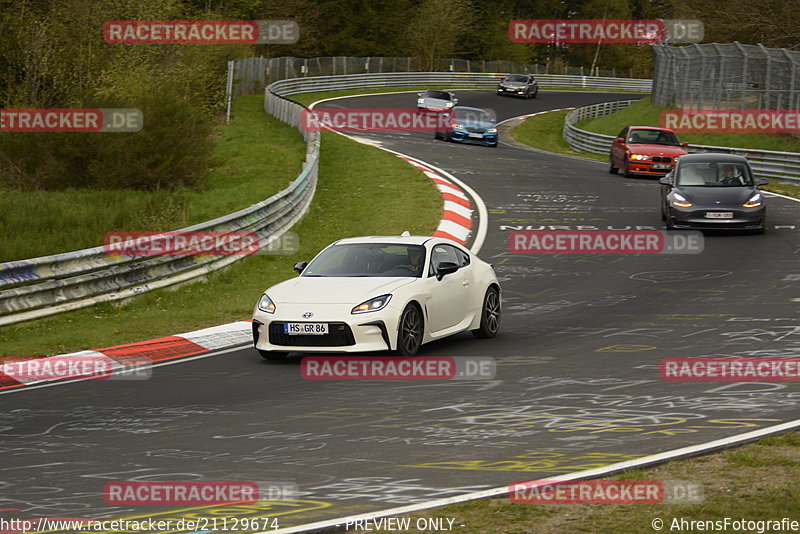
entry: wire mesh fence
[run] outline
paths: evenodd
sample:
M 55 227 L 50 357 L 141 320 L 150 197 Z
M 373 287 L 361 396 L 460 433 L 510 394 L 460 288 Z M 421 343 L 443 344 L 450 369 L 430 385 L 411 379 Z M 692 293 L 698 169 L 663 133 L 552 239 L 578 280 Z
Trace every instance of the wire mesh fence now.
M 416 58 L 374 57 L 319 57 L 310 59 L 290 57 L 266 58 L 261 57 L 237 59 L 232 62 L 232 74 L 233 98 L 246 95 L 260 94 L 266 86 L 273 82 L 291 78 L 377 73 L 418 72 L 422 70 Z M 522 64 L 509 61 L 494 61 L 451 59 L 442 59 L 437 62 L 435 72 L 485 73 L 504 73 L 549 74 L 611 77 L 617 76 L 615 70 L 595 69 L 567 66 L 562 63 L 544 64 Z
M 786 49 L 767 48 L 761 45 L 746 45 L 735 42 L 722 44 L 714 43 L 676 47 L 659 44 L 653 46 L 655 57 L 653 103 L 660 106 L 688 109 L 800 109 L 800 52 Z

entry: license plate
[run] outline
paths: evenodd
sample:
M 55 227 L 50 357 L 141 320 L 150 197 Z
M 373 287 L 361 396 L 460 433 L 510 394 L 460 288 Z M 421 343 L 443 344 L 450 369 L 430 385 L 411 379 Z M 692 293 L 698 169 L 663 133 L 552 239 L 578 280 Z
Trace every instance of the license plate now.
M 468 137 L 475 138 L 483 138 L 483 134 L 475 133 L 470 133 L 469 132 Z
M 284 333 L 291 335 L 323 335 L 328 334 L 328 323 L 284 323 Z
M 651 167 L 652 170 L 668 170 L 672 167 L 670 165 L 662 164 L 653 164 Z
M 732 219 L 733 217 L 733 212 L 707 212 L 705 215 L 706 218 L 725 219 Z

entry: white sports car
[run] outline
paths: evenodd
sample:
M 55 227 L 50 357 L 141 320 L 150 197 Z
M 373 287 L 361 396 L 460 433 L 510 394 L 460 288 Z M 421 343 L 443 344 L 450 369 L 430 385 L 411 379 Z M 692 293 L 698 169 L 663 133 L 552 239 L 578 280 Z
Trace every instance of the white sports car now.
M 384 237 L 377 236 L 342 239 L 323 249 L 310 263 L 300 262 L 294 268 L 301 275 L 268 288 L 256 304 L 252 323 L 255 349 L 266 359 L 282 359 L 290 352 L 351 352 L 395 350 L 402 355 L 414 355 L 423 343 L 468 330 L 478 337 L 489 338 L 497 335 L 501 314 L 501 296 L 500 287 L 492 267 L 465 248 L 448 239 L 416 236 Z
M 422 93 L 418 93 L 417 104 L 417 111 L 422 112 L 426 111 L 441 112 L 449 110 L 457 104 L 458 101 L 453 92 L 433 89 L 429 89 Z

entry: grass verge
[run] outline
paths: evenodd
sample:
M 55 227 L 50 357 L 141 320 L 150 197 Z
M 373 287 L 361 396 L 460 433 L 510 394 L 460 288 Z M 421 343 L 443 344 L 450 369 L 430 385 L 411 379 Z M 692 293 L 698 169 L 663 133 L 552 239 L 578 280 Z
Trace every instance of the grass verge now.
M 572 149 L 563 137 L 563 126 L 565 117 L 569 111 L 556 111 L 545 113 L 528 118 L 511 130 L 510 134 L 517 141 L 538 149 L 555 153 L 605 161 L 607 158 L 603 156 L 584 152 L 579 152 Z
M 212 219 L 248 206 L 285 188 L 300 172 L 306 149 L 305 142 L 297 130 L 263 113 L 261 96 L 238 99 L 233 107 L 237 119 L 230 124 L 217 127 L 212 163 L 201 190 L 180 189 L 173 191 L 98 190 L 76 189 L 61 191 L 32 191 L 0 190 L 0 262 L 37 257 L 102 245 L 104 233 L 115 230 L 134 231 L 167 231 Z
M 660 481 L 679 480 L 702 485 L 704 498 L 700 504 L 512 504 L 507 497 L 468 502 L 408 515 L 413 526 L 418 518 L 454 518 L 460 534 L 502 533 L 506 534 L 617 533 L 651 533 L 660 531 L 652 526 L 656 517 L 663 521 L 662 532 L 723 532 L 722 528 L 674 528 L 682 519 L 698 521 L 716 521 L 728 517 L 734 520 L 780 520 L 785 517 L 800 522 L 800 457 L 796 454 L 800 445 L 800 432 L 795 431 L 761 439 L 749 444 L 694 458 L 670 462 L 651 468 L 625 471 L 606 480 L 653 480 Z M 760 530 L 738 530 L 728 527 L 728 532 L 756 532 Z M 420 534 L 434 530 L 413 530 Z M 790 532 L 786 530 L 772 529 L 771 531 Z
M 526 119 L 511 130 L 510 135 L 516 140 L 532 147 L 550 152 L 607 162 L 609 156 L 576 151 L 570 147 L 563 137 L 563 128 L 564 120 L 568 111 L 558 111 L 534 116 Z M 589 125 L 594 124 L 592 131 L 609 135 L 615 135 L 625 126 L 630 124 L 645 125 L 658 125 L 658 114 L 654 121 L 647 121 L 640 112 L 634 109 L 632 114 L 621 120 L 615 115 L 625 113 L 628 109 L 639 104 L 634 104 L 619 112 L 597 119 L 588 119 L 579 123 L 580 127 L 589 130 Z M 760 189 L 794 197 L 800 199 L 800 186 L 792 184 L 784 184 L 773 181 Z M 704 139 L 689 142 L 700 144 L 713 144 L 719 146 L 730 146 L 715 140 Z M 600 127 L 596 121 L 609 118 L 609 122 L 600 132 Z M 767 134 L 729 134 L 740 135 L 774 137 Z M 767 144 L 773 143 L 773 140 L 763 142 Z M 761 149 L 778 150 L 775 148 L 763 148 Z M 711 135 L 728 135 L 726 134 L 707 134 Z M 800 145 L 794 149 L 800 150 Z
M 793 152 L 800 152 L 800 140 L 786 134 L 742 133 L 679 133 L 680 140 L 695 144 Z M 579 121 L 577 125 L 581 129 L 613 136 L 618 134 L 623 128 L 629 125 L 645 125 L 658 126 L 661 112 L 669 108 L 652 105 L 648 96 L 619 111 L 603 117 Z
M 318 185 L 310 210 L 292 230 L 299 235 L 300 251 L 292 256 L 249 256 L 223 271 L 211 274 L 207 283 L 194 283 L 173 290 L 167 289 L 150 292 L 124 304 L 106 303 L 0 329 L 0 355 L 43 356 L 90 348 L 100 348 L 174 334 L 232 321 L 250 318 L 253 305 L 265 287 L 294 276 L 291 266 L 298 261 L 308 260 L 330 242 L 343 237 L 363 235 L 397 235 L 406 230 L 416 234 L 429 235 L 435 228 L 441 216 L 441 200 L 438 191 L 428 178 L 400 158 L 376 148 L 361 144 L 336 134 L 324 133 Z M 238 160 L 235 165 L 267 180 L 272 152 L 254 150 L 237 150 L 230 147 L 230 156 Z M 259 106 L 239 110 L 233 123 L 257 121 L 265 113 Z M 235 125 L 240 135 L 260 138 L 284 131 L 265 123 L 248 134 Z M 264 197 L 260 194 L 248 201 L 254 202 Z M 229 175 L 228 180 L 236 181 L 236 175 Z

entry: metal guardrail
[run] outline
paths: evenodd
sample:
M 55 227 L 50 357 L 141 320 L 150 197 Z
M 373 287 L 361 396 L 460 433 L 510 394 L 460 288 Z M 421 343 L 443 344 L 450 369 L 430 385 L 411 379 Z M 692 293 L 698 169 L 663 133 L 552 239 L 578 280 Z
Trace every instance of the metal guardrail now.
M 191 255 L 149 256 L 109 255 L 103 246 L 32 259 L 0 263 L 0 326 L 88 306 L 100 302 L 124 299 L 155 289 L 188 281 L 222 268 L 244 257 L 240 255 L 226 256 Z M 315 190 L 318 172 L 319 148 L 319 133 L 305 132 L 307 153 L 302 172 L 287 188 L 261 202 L 227 215 L 182 229 L 181 231 L 250 231 L 258 234 L 260 247 L 268 247 L 285 233 L 307 210 Z M 264 104 L 264 110 L 284 122 L 297 126 L 300 114 L 304 107 L 268 92 Z
M 506 73 L 410 72 L 377 73 L 297 78 L 278 81 L 270 85 L 276 94 L 283 95 L 311 92 L 342 90 L 356 88 L 407 87 L 461 87 L 494 88 Z M 652 80 L 598 77 L 571 75 L 548 75 L 540 74 L 535 76 L 541 88 L 563 87 L 577 89 L 617 91 L 650 92 L 652 87 Z
M 124 299 L 149 291 L 195 279 L 237 261 L 243 256 L 133 256 L 108 254 L 102 246 L 89 249 L 0 264 L 0 326 L 88 306 L 100 302 Z M 283 98 L 291 94 L 355 88 L 432 86 L 447 87 L 495 87 L 503 73 L 399 72 L 312 77 L 282 80 L 271 84 L 265 91 L 264 110 L 284 122 L 299 128 L 302 106 Z M 307 153 L 301 174 L 286 189 L 259 203 L 234 213 L 186 228 L 180 231 L 252 231 L 258 233 L 261 246 L 268 246 L 293 225 L 307 210 L 316 187 L 319 155 L 319 133 L 306 132 Z M 616 91 L 651 91 L 651 80 L 562 75 L 536 75 L 541 87 L 562 87 Z
M 586 68 L 552 64 L 526 64 L 503 60 L 469 60 L 450 58 L 442 58 L 437 61 L 435 67 L 422 69 L 417 59 L 408 57 L 330 57 L 300 58 L 284 56 L 270 58 L 258 57 L 240 58 L 230 61 L 228 65 L 228 96 L 235 98 L 246 95 L 260 94 L 265 86 L 280 80 L 296 78 L 376 73 L 411 73 L 424 71 L 431 72 L 480 73 L 497 73 L 502 72 L 540 75 L 545 74 L 558 74 L 584 76 L 616 77 L 615 69 Z
M 800 153 L 707 145 L 690 144 L 686 149 L 691 153 L 713 152 L 740 155 L 747 157 L 756 176 L 776 180 L 781 180 L 800 185 Z M 611 145 L 615 137 L 581 129 L 574 125 L 583 119 L 601 117 L 620 110 L 638 100 L 624 100 L 622 101 L 608 102 L 579 107 L 572 110 L 565 117 L 563 132 L 563 137 L 573 150 L 605 155 L 609 154 Z

